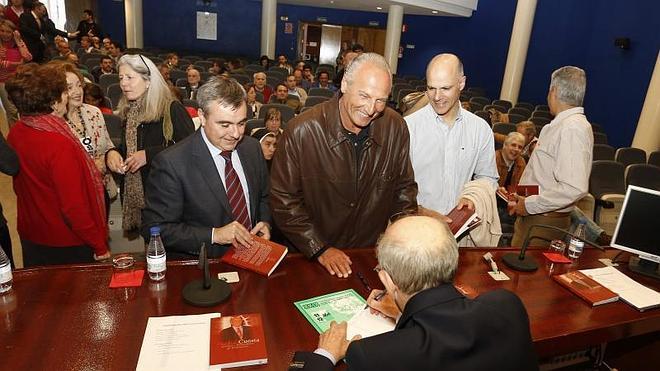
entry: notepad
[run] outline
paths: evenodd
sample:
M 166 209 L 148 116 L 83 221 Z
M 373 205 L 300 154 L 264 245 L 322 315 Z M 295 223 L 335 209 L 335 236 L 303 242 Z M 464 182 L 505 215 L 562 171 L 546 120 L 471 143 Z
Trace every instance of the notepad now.
M 113 273 L 109 286 L 111 288 L 134 287 L 138 287 L 142 285 L 144 273 L 143 268 L 138 270 L 134 270 L 127 272 L 118 273 Z
M 660 293 L 657 292 L 635 281 L 614 267 L 608 266 L 609 267 L 581 270 L 580 271 L 605 287 L 619 295 L 622 300 L 639 310 L 642 311 L 660 306 Z
M 347 323 L 347 340 L 351 340 L 355 335 L 359 335 L 363 338 L 374 336 L 394 330 L 395 326 L 394 320 L 390 318 L 386 318 L 377 314 L 372 314 L 369 308 L 366 308 L 352 317 Z

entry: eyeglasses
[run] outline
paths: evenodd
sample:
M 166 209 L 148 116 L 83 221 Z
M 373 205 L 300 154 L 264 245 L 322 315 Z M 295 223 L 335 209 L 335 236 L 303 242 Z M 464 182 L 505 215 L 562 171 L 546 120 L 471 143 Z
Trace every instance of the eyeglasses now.
M 377 273 L 378 273 L 383 270 L 382 266 L 380 264 L 376 266 L 376 268 L 375 266 L 373 270 Z
M 147 70 L 147 75 L 150 76 L 150 71 L 149 67 L 141 54 L 138 54 L 138 55 L 142 61 Z

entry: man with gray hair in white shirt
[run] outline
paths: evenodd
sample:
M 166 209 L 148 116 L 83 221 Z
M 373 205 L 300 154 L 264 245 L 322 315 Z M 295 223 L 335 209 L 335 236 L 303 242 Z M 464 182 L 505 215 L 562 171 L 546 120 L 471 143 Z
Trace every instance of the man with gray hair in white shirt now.
M 465 88 L 466 79 L 460 59 L 452 54 L 439 54 L 431 60 L 426 70 L 428 104 L 405 118 L 410 134 L 410 157 L 419 191 L 418 198 L 421 213 L 429 215 L 448 214 L 455 206 L 475 209 L 472 201 L 461 197 L 464 185 L 472 180 L 484 178 L 492 184 L 493 194 L 497 186 L 498 174 L 496 166 L 493 133 L 486 121 L 461 107 L 459 99 L 461 91 Z
M 524 185 L 538 185 L 539 194 L 526 197 L 518 196 L 517 202 L 509 206 L 519 216 L 515 224 L 512 246 L 521 246 L 530 227 L 535 224 L 547 224 L 565 229 L 571 225 L 570 213 L 578 201 L 587 194 L 592 161 L 593 136 L 592 127 L 584 115 L 583 100 L 586 89 L 586 72 L 578 67 L 566 66 L 553 71 L 547 100 L 550 111 L 555 117 L 550 123 L 543 127 L 537 144 L 524 171 L 519 184 Z M 549 240 L 563 236 L 559 233 L 539 229 L 534 234 L 549 243 Z

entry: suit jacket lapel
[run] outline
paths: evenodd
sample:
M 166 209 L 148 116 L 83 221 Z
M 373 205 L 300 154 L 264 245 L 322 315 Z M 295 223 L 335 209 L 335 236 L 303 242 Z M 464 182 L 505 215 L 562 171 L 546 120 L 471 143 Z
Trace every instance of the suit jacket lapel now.
M 255 186 L 255 182 L 257 178 L 256 171 L 256 167 L 251 164 L 253 160 L 242 145 L 245 142 L 242 140 L 237 146 L 236 150 L 237 150 L 246 179 L 248 186 L 248 192 L 250 200 L 250 212 L 252 224 L 255 225 L 258 221 L 256 219 L 258 215 L 257 214 L 259 198 L 258 190 Z
M 212 193 L 230 217 L 233 220 L 231 208 L 229 204 L 226 192 L 221 179 L 214 162 L 201 134 L 200 129 L 194 134 L 196 137 L 193 142 L 193 149 L 192 153 L 194 158 L 194 163 L 199 169 L 202 177 L 210 189 Z

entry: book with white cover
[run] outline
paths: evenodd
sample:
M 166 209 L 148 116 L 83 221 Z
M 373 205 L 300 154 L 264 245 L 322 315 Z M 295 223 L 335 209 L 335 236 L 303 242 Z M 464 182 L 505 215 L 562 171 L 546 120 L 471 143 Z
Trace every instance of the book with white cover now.
M 580 270 L 583 273 L 605 287 L 619 295 L 622 300 L 639 310 L 642 311 L 660 306 L 660 293 L 657 292 L 637 282 L 614 267 L 608 266 L 608 267 Z
M 220 317 L 220 313 L 209 313 L 207 314 L 178 316 L 150 317 L 147 324 L 139 357 L 136 371 L 158 370 L 160 371 L 175 370 L 198 371 L 209 371 L 209 355 L 211 318 Z

